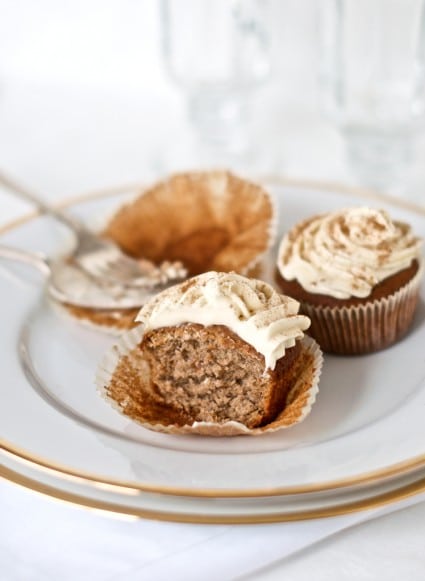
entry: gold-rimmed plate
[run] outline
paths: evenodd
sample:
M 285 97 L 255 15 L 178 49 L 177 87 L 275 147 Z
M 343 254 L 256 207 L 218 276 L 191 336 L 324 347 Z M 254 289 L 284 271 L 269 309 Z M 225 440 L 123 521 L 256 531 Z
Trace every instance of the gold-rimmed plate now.
M 361 486 L 349 487 L 317 493 L 313 492 L 300 494 L 265 496 L 258 496 L 254 498 L 211 498 L 203 496 L 190 496 L 164 495 L 98 483 L 94 486 L 88 486 L 85 481 L 61 476 L 50 471 L 40 471 L 32 464 L 24 465 L 12 457 L 7 457 L 0 469 L 0 475 L 12 482 L 53 498 L 94 510 L 112 513 L 116 515 L 163 520 L 209 524 L 247 524 L 293 521 L 328 517 L 381 507 L 425 492 L 425 469 L 393 477 L 388 480 L 371 483 Z
M 46 470 L 60 478 L 82 479 L 89 488 L 110 485 L 129 490 L 160 493 L 160 498 L 173 497 L 257 498 L 314 493 L 320 495 L 326 490 L 383 484 L 401 476 L 411 476 L 425 465 L 425 435 L 421 415 L 425 399 L 425 324 L 424 292 L 412 330 L 402 343 L 380 353 L 358 358 L 326 357 L 319 398 L 309 418 L 302 424 L 282 434 L 252 438 L 209 439 L 155 434 L 133 424 L 109 407 L 97 394 L 93 380 L 97 362 L 113 339 L 57 314 L 44 299 L 40 283 L 22 271 L 3 265 L 0 280 L 2 329 L 0 343 L 5 363 L 2 373 L 3 402 L 0 420 L 4 438 L 4 450 L 21 466 L 32 465 L 40 475 Z M 412 205 L 341 188 L 289 182 L 282 184 L 268 181 L 269 188 L 275 196 L 280 215 L 279 226 L 280 233 L 307 215 L 336 208 L 364 204 L 387 208 L 393 216 L 410 222 L 419 235 L 425 235 L 425 211 Z M 66 243 L 67 235 L 59 226 L 52 227 L 48 218 L 34 218 L 17 224 L 3 233 L 2 241 L 22 247 L 43 250 L 51 254 Z M 139 188 L 122 188 L 82 200 L 71 209 L 89 221 L 98 221 L 130 196 L 134 196 Z

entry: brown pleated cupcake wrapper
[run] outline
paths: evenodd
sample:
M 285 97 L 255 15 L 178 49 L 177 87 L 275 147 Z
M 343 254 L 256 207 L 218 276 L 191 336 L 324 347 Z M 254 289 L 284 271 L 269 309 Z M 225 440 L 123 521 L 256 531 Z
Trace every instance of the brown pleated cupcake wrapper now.
M 104 234 L 112 239 L 132 256 L 149 259 L 157 263 L 167 260 L 181 260 L 192 275 L 213 270 L 225 272 L 233 271 L 245 275 L 254 268 L 271 247 L 276 237 L 276 212 L 273 200 L 267 191 L 258 185 L 238 177 L 227 171 L 214 171 L 192 172 L 177 174 L 150 187 L 133 201 L 121 207 L 111 219 L 104 230 Z
M 113 240 L 133 257 L 147 258 L 158 264 L 165 260 L 181 260 L 192 275 L 213 270 L 225 272 L 234 271 L 240 274 L 257 277 L 263 259 L 276 239 L 277 215 L 273 198 L 260 186 L 238 177 L 226 171 L 217 170 L 177 174 L 152 186 L 113 213 L 102 233 Z M 63 305 L 64 310 L 85 325 L 101 331 L 118 334 L 125 330 L 134 328 L 134 318 L 129 311 L 117 310 L 113 312 Z
M 152 401 L 148 367 L 138 347 L 143 337 L 143 328 L 140 326 L 123 334 L 119 340 L 105 356 L 98 368 L 96 382 L 100 394 L 117 410 L 146 428 L 155 431 L 171 434 L 193 434 L 218 437 L 225 436 L 248 435 L 255 436 L 288 428 L 302 421 L 310 412 L 316 398 L 323 361 L 323 355 L 318 345 L 311 337 L 305 336 L 302 340 L 302 365 L 297 381 L 288 394 L 284 408 L 272 422 L 259 428 L 250 429 L 240 422 L 230 421 L 224 423 L 196 422 L 190 425 L 181 425 L 172 421 L 173 411 Z M 136 387 L 137 393 L 145 396 L 136 400 L 132 394 Z
M 366 304 L 347 307 L 321 307 L 302 302 L 302 310 L 311 320 L 311 326 L 308 332 L 313 336 L 325 352 L 343 355 L 352 355 L 370 353 L 383 349 L 400 340 L 407 332 L 412 322 L 418 299 L 421 280 L 424 269 L 422 264 L 415 276 L 403 287 L 391 295 Z
M 55 311 L 61 316 L 65 317 L 70 320 L 76 321 L 84 327 L 110 335 L 115 336 L 119 336 L 124 332 L 136 327 L 140 324 L 133 321 L 136 316 L 139 309 L 132 311 L 116 311 L 96 310 L 87 308 L 79 307 L 65 303 L 61 303 L 51 298 L 50 303 Z

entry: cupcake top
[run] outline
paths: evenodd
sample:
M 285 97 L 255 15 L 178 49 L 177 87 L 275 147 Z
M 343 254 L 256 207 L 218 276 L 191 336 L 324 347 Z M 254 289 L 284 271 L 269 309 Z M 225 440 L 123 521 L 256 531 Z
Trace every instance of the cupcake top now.
M 196 323 L 204 325 L 224 325 L 253 347 L 264 356 L 266 368 L 274 369 L 277 360 L 283 356 L 287 348 L 294 346 L 296 340 L 303 337 L 303 331 L 309 327 L 310 321 L 307 317 L 298 314 L 299 303 L 293 299 L 278 293 L 269 285 L 263 281 L 250 279 L 234 273 L 207 272 L 166 290 L 159 294 L 141 309 L 135 321 L 143 322 L 145 331 L 168 326 L 173 326 L 185 323 Z
M 278 268 L 282 277 L 288 280 L 296 280 L 307 292 L 326 295 L 339 299 L 346 299 L 351 297 L 364 298 L 369 296 L 376 285 L 392 275 L 409 267 L 415 259 L 420 258 L 422 240 L 414 236 L 409 225 L 398 221 L 392 221 L 386 211 L 363 207 L 345 209 L 313 217 L 298 224 L 284 237 L 279 248 L 278 261 Z

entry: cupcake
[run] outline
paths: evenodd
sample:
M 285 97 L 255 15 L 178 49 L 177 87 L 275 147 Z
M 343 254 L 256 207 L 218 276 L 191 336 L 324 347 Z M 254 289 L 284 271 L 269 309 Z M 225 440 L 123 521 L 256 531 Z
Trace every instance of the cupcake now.
M 135 330 L 127 332 L 106 356 L 98 371 L 97 383 L 103 394 L 123 413 L 150 429 L 174 433 L 198 433 L 217 436 L 243 434 L 255 434 L 287 427 L 301 421 L 309 412 L 317 392 L 322 359 L 321 353 L 315 341 L 303 334 L 310 324 L 308 317 L 298 314 L 299 302 L 277 293 L 269 284 L 232 273 L 208 272 L 163 291 L 141 309 L 137 317 L 140 326 Z
M 226 171 L 208 171 L 178 174 L 153 186 L 139 195 L 135 200 L 119 208 L 104 229 L 102 234 L 116 242 L 127 254 L 135 258 L 147 259 L 158 265 L 168 262 L 181 262 L 191 276 L 212 270 L 226 272 L 233 271 L 243 274 L 258 275 L 261 260 L 273 243 L 275 231 L 275 218 L 273 205 L 269 194 L 260 186 L 238 177 Z M 79 308 L 67 304 L 67 309 L 73 316 L 106 328 L 118 329 L 132 328 L 135 312 L 108 311 Z
M 277 263 L 277 281 L 282 291 L 301 301 L 301 310 L 312 320 L 309 332 L 326 352 L 351 355 L 373 352 L 384 348 L 399 340 L 406 334 L 412 322 L 418 299 L 420 283 L 423 270 L 421 256 L 421 240 L 413 234 L 409 225 L 391 219 L 387 212 L 365 207 L 346 209 L 312 217 L 296 225 L 283 237 L 279 249 Z

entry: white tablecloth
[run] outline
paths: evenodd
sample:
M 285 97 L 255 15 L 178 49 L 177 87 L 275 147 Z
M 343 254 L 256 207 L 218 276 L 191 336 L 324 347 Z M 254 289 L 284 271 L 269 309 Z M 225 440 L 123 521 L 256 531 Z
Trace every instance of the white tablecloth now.
M 304 567 L 293 558 L 290 566 L 296 573 L 288 575 L 284 557 L 298 552 L 312 544 L 330 537 L 327 544 L 305 556 L 317 571 L 314 579 L 324 579 L 324 571 L 314 565 L 316 554 L 326 565 L 326 579 L 374 579 L 367 570 L 371 566 L 387 580 L 396 579 L 393 568 L 388 566 L 388 549 L 380 535 L 379 541 L 374 540 L 374 533 L 393 539 L 401 524 L 407 531 L 409 540 L 397 537 L 398 575 L 402 572 L 409 581 L 421 581 L 424 571 L 423 550 L 425 503 L 381 519 L 381 523 L 368 524 L 356 529 L 366 531 L 368 542 L 362 544 L 362 533 L 355 535 L 350 548 L 350 535 L 341 541 L 335 534 L 371 518 L 393 511 L 396 507 L 313 521 L 264 525 L 225 526 L 221 525 L 197 525 L 118 519 L 53 501 L 26 490 L 16 489 L 11 483 L 0 483 L 2 532 L 0 550 L 1 578 L 10 581 L 76 581 L 123 581 L 127 579 L 148 579 L 154 581 L 167 581 L 171 578 L 177 581 L 223 581 L 240 578 L 258 579 L 264 576 L 269 579 L 307 579 L 309 567 Z M 341 544 L 345 557 L 342 561 L 334 545 Z M 418 503 L 421 498 L 413 498 L 400 507 Z M 359 555 L 354 549 L 358 545 L 365 554 Z

